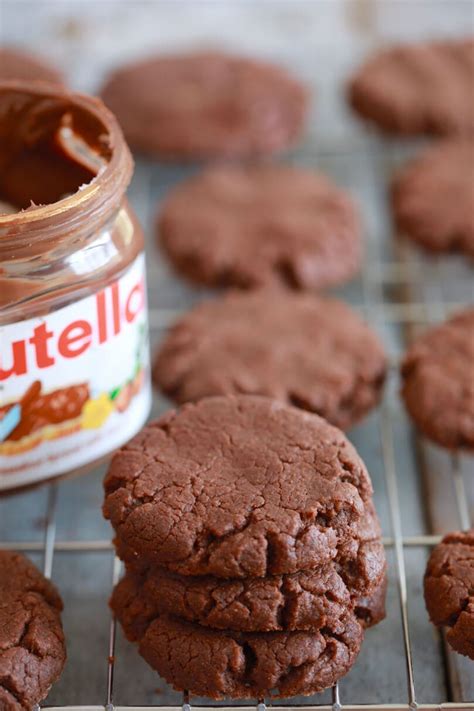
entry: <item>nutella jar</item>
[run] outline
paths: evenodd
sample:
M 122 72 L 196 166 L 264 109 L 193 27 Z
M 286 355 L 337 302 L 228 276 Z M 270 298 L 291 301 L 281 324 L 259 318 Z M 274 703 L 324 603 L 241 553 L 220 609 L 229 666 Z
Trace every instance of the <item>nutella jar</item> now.
M 0 491 L 14 489 L 92 467 L 133 436 L 143 425 L 151 405 L 143 234 L 125 196 L 134 164 L 116 120 L 100 101 L 40 83 L 2 82 L 0 86 Z

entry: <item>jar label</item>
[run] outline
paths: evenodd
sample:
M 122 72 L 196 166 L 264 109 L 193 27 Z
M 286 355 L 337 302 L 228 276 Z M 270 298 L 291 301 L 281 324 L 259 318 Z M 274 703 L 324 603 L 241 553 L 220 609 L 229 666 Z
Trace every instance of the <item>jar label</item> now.
M 151 405 L 151 397 L 144 255 L 142 253 L 121 277 L 100 291 L 46 315 L 0 327 L 0 491 L 30 484 L 77 469 L 108 454 L 131 438 L 144 423 Z

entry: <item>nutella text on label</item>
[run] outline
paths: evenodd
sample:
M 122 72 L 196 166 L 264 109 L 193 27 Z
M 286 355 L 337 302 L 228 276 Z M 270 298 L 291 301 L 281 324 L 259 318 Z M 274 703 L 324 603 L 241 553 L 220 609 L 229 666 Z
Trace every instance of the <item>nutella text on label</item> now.
M 91 346 L 103 344 L 118 335 L 124 327 L 132 323 L 143 310 L 145 305 L 145 287 L 143 274 L 137 283 L 132 285 L 127 294 L 121 294 L 124 288 L 120 280 L 96 294 L 94 307 L 88 318 L 77 319 L 67 322 L 57 331 L 49 330 L 47 322 L 43 321 L 33 327 L 31 332 L 21 339 L 10 342 L 10 355 L 2 345 L 0 365 L 0 382 L 16 376 L 24 375 L 35 368 L 42 369 L 54 366 L 62 358 L 77 358 L 87 351 Z

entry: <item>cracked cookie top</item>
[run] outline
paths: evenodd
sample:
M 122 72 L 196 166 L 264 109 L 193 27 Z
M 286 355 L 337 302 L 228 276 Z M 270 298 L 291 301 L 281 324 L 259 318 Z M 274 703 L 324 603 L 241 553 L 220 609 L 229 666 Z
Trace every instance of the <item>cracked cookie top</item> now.
M 259 577 L 313 569 L 330 560 L 349 559 L 357 555 L 362 534 L 363 513 L 371 501 L 372 487 L 366 468 L 353 447 L 341 432 L 317 416 L 266 398 L 254 396 L 229 396 L 208 398 L 168 414 L 147 426 L 115 455 L 105 479 L 104 514 L 115 528 L 117 549 L 123 560 L 142 566 L 161 566 L 186 575 L 211 575 L 224 578 Z
M 455 532 L 447 534 L 433 550 L 427 565 L 424 581 L 424 592 L 426 605 L 431 620 L 435 625 L 447 627 L 447 640 L 457 652 L 474 659 L 474 529 L 464 532 Z
M 419 337 L 409 349 L 402 362 L 401 371 L 403 381 L 402 396 L 409 413 L 421 431 L 428 437 L 442 446 L 452 449 L 474 449 L 474 380 L 473 375 L 474 353 L 474 308 L 470 308 L 456 314 L 444 323 L 430 329 Z
M 30 710 L 32 706 L 45 698 L 53 682 L 57 680 L 63 668 L 66 658 L 65 643 L 60 616 L 62 602 L 55 588 L 28 559 L 18 553 L 1 550 L 0 555 L 0 708 L 4 711 Z
M 268 396 L 319 414 L 333 424 L 344 429 L 352 425 L 377 404 L 384 380 L 386 361 L 382 345 L 360 316 L 341 301 L 285 291 L 265 291 L 258 293 L 235 293 L 198 305 L 180 319 L 171 329 L 156 357 L 153 370 L 154 382 L 177 403 L 195 401 L 207 396 L 246 393 Z
M 159 212 L 157 226 L 159 240 L 178 272 L 194 282 L 216 287 L 233 286 L 244 289 L 273 285 L 283 285 L 300 290 L 317 290 L 341 284 L 353 278 L 360 268 L 362 253 L 361 229 L 358 211 L 349 194 L 320 173 L 284 165 L 256 165 L 252 166 L 223 166 L 210 168 L 181 184 L 170 193 Z
M 350 608 L 338 616 L 329 616 L 324 627 L 310 632 L 299 631 L 289 632 L 245 633 L 211 629 L 166 615 L 159 614 L 149 608 L 142 588 L 132 576 L 119 583 L 120 590 L 112 599 L 112 606 L 128 638 L 139 643 L 139 651 L 146 661 L 177 690 L 183 690 L 217 699 L 225 697 L 244 698 L 266 695 L 289 697 L 293 695 L 315 693 L 331 686 L 349 670 L 357 657 L 363 638 L 363 629 Z

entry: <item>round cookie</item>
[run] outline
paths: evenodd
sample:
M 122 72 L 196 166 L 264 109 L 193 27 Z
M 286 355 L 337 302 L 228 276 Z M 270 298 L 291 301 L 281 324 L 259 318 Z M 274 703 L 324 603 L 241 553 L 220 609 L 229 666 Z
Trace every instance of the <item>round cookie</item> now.
M 353 447 L 341 432 L 317 416 L 266 398 L 251 396 L 209 397 L 195 404 L 188 404 L 150 424 L 114 456 L 104 482 L 105 492 L 104 514 L 115 528 L 118 554 L 126 561 L 137 562 L 142 566 L 161 566 L 184 575 L 211 575 L 224 578 L 261 577 L 314 569 L 331 560 L 344 560 L 356 557 L 363 534 L 365 507 L 371 504 L 372 488 L 367 470 Z
M 168 396 L 179 404 L 208 396 L 245 393 L 265 395 L 319 414 L 336 426 L 346 429 L 363 417 L 379 401 L 386 371 L 386 360 L 382 345 L 359 316 L 342 301 L 283 291 L 264 290 L 256 293 L 234 293 L 217 300 L 205 302 L 195 307 L 172 327 L 156 356 L 153 369 L 154 382 Z
M 469 531 L 448 533 L 433 550 L 428 562 L 424 579 L 424 593 L 426 605 L 431 621 L 438 626 L 447 628 L 446 638 L 452 648 L 474 660 L 474 528 Z
M 166 160 L 196 160 L 218 158 L 240 158 L 271 154 L 286 148 L 296 140 L 302 131 L 307 107 L 307 93 L 301 83 L 287 73 L 283 68 L 255 60 L 210 51 L 186 54 L 152 57 L 117 69 L 108 79 L 101 93 L 104 101 L 118 118 L 128 142 L 136 150 Z
M 283 284 L 295 289 L 315 290 L 338 285 L 350 280 L 360 269 L 362 254 L 359 216 L 351 197 L 323 175 L 308 170 L 280 165 L 256 165 L 252 166 L 226 166 L 212 168 L 182 183 L 168 195 L 158 216 L 157 228 L 160 242 L 178 272 L 196 283 L 211 286 L 233 286 L 244 288 Z
M 0 550 L 0 708 L 4 711 L 27 711 L 46 697 L 52 684 L 60 677 L 66 658 L 65 643 L 60 616 L 62 602 L 55 588 L 28 559 L 18 553 Z
M 64 81 L 61 73 L 42 59 L 30 53 L 17 49 L 5 47 L 0 47 L 0 81 L 13 79 L 30 81 L 33 80 L 40 80 L 62 85 Z
M 474 40 L 470 38 L 463 40 L 439 41 L 395 46 L 378 52 L 363 65 L 352 79 L 349 86 L 349 100 L 355 110 L 363 117 L 373 122 L 381 129 L 389 133 L 410 135 L 417 134 L 442 134 L 469 133 L 474 130 L 474 103 L 472 99 L 472 87 L 474 83 Z
M 420 430 L 429 438 L 440 445 L 450 449 L 474 449 L 474 382 L 472 377 L 474 358 L 474 308 L 470 308 L 456 314 L 444 323 L 430 329 L 415 341 L 406 354 L 401 365 L 402 385 L 402 394 L 407 410 Z
M 350 611 L 324 628 L 315 632 L 294 632 L 244 633 L 216 630 L 164 615 L 153 615 L 141 628 L 134 625 L 134 617 L 126 612 L 128 605 L 140 619 L 142 609 L 147 610 L 147 602 L 143 600 L 140 588 L 130 586 L 127 597 L 112 598 L 112 607 L 130 641 L 138 641 L 140 654 L 173 688 L 217 699 L 225 697 L 238 698 L 260 697 L 264 695 L 288 696 L 315 693 L 331 686 L 351 668 L 359 652 L 363 637 L 362 627 Z
M 474 259 L 474 141 L 460 138 L 445 140 L 436 144 L 406 165 L 397 176 L 392 186 L 392 200 L 394 215 L 398 229 L 409 238 L 431 252 L 462 252 Z

